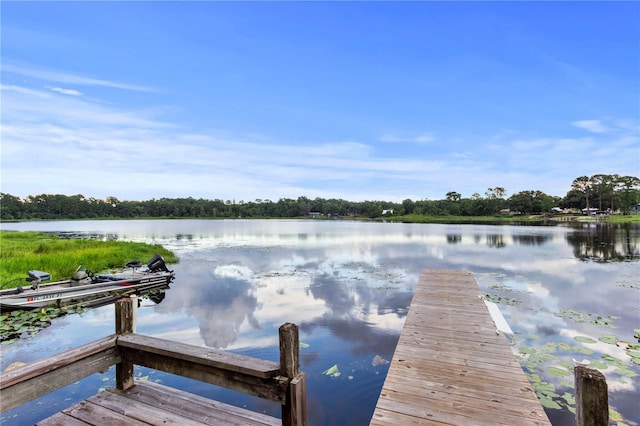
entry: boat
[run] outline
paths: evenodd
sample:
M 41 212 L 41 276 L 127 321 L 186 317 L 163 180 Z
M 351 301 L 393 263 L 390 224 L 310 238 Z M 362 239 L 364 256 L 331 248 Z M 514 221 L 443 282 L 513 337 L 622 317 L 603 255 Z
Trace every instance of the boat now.
M 50 306 L 63 307 L 79 305 L 87 307 L 98 306 L 110 303 L 123 296 L 145 294 L 157 290 L 166 289 L 174 278 L 174 272 L 167 268 L 164 258 L 160 255 L 156 255 L 144 265 L 138 260 L 126 263 L 124 271 L 117 273 L 101 275 L 95 275 L 89 271 L 79 267 L 69 280 L 47 283 L 42 283 L 51 279 L 51 275 L 46 272 L 35 270 L 28 271 L 26 281 L 31 282 L 31 286 L 27 288 L 20 287 L 0 290 L 0 307 L 1 311 L 38 309 Z

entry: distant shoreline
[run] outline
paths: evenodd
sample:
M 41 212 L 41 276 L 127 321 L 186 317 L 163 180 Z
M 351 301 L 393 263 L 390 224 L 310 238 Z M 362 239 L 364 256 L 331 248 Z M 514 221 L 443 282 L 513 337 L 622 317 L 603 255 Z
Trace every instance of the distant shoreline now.
M 614 215 L 598 217 L 594 217 L 571 215 L 562 215 L 546 216 L 542 215 L 500 216 L 440 216 L 418 215 L 387 216 L 374 218 L 358 217 L 329 217 L 325 216 L 317 217 L 300 216 L 296 217 L 240 217 L 236 218 L 222 217 L 196 217 L 192 218 L 178 217 L 105 217 L 68 219 L 64 218 L 54 218 L 42 219 L 36 218 L 24 219 L 0 220 L 0 223 L 15 223 L 65 221 L 98 221 L 121 220 L 308 220 L 342 220 L 361 221 L 438 224 L 509 224 L 554 222 L 573 223 L 584 222 L 603 223 L 640 223 L 640 213 L 631 215 Z

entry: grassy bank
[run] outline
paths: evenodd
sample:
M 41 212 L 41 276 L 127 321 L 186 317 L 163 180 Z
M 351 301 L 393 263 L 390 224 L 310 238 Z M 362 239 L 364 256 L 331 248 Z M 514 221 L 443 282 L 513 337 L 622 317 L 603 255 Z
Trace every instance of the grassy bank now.
M 70 278 L 80 264 L 95 273 L 121 269 L 127 261 L 138 259 L 146 263 L 155 253 L 163 256 L 167 263 L 175 263 L 179 260 L 174 254 L 160 245 L 131 242 L 89 240 L 77 239 L 61 239 L 54 234 L 31 232 L 0 231 L 0 284 L 4 289 L 23 285 L 28 270 L 38 270 L 45 271 L 51 274 L 51 280 L 56 281 Z
M 456 224 L 470 224 L 481 223 L 491 224 L 502 223 L 507 224 L 512 223 L 535 222 L 540 222 L 544 220 L 543 215 L 530 215 L 512 216 L 508 215 L 500 216 L 447 216 L 411 215 L 404 215 L 400 216 L 390 216 L 379 220 L 408 223 L 433 223 Z M 640 223 L 640 215 L 614 215 L 602 217 L 592 218 L 585 216 L 576 216 L 581 221 L 591 221 L 623 223 Z
M 408 223 L 436 223 L 459 224 L 486 223 L 502 223 L 525 222 L 529 221 L 531 222 L 544 220 L 542 217 L 514 216 L 440 216 L 418 215 L 404 215 L 400 216 L 390 216 L 384 220 Z

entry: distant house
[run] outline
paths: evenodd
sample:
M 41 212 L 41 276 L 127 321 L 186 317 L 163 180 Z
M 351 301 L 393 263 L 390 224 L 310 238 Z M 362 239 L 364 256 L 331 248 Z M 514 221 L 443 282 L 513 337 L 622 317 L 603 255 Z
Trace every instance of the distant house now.
M 322 213 L 313 211 L 311 212 L 309 212 L 309 217 L 315 218 L 318 217 L 322 216 Z
M 634 214 L 640 214 L 640 203 L 637 204 L 631 207 L 631 213 Z
M 587 215 L 597 215 L 595 214 L 599 211 L 598 210 L 597 208 L 589 208 L 589 209 L 588 213 L 586 208 L 583 208 L 582 210 L 581 208 L 582 214 Z
M 394 214 L 394 210 L 392 209 L 386 209 L 382 211 L 382 215 L 383 215 L 392 214 L 390 215 Z
M 554 213 L 564 213 L 564 210 L 562 208 L 558 207 L 553 207 L 552 209 L 551 207 L 551 212 Z

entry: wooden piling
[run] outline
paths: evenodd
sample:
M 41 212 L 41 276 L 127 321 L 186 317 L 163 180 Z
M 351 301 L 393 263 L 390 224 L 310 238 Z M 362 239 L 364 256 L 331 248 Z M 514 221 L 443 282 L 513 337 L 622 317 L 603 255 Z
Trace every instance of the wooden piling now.
M 120 298 L 115 305 L 115 329 L 117 335 L 129 334 L 135 332 L 136 315 L 137 305 L 137 296 Z M 122 361 L 116 365 L 116 388 L 123 391 L 128 389 L 134 385 L 134 365 L 132 361 L 123 357 Z
M 607 426 L 609 420 L 608 397 L 608 388 L 605 376 L 597 370 L 588 368 L 584 366 L 576 366 L 574 369 L 575 383 L 576 417 L 576 426 Z
M 281 375 L 289 379 L 286 401 L 282 406 L 282 425 L 301 426 L 306 425 L 307 414 L 306 413 L 306 378 L 304 374 L 300 372 L 299 365 L 299 334 L 298 325 L 291 323 L 285 323 L 279 329 L 280 369 Z

